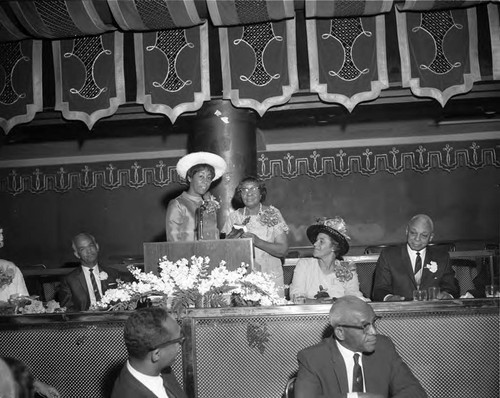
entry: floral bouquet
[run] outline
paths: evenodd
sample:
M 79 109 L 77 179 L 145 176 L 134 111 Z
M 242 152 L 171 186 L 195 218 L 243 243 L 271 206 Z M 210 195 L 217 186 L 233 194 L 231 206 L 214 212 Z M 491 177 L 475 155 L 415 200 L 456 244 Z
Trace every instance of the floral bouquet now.
M 279 224 L 280 220 L 277 209 L 273 206 L 269 206 L 268 208 L 260 212 L 259 213 L 260 222 L 264 225 L 269 227 L 273 227 Z
M 23 314 L 51 313 L 58 313 L 67 311 L 65 306 L 61 308 L 58 302 L 54 300 L 50 300 L 45 304 L 41 301 L 34 299 L 32 299 L 29 304 L 24 305 L 23 307 L 19 308 L 19 312 Z
M 257 303 L 264 306 L 285 304 L 285 300 L 279 297 L 277 289 L 269 275 L 261 273 L 247 273 L 247 265 L 243 264 L 237 269 L 229 272 L 223 261 L 208 274 L 209 257 L 200 257 L 192 256 L 190 262 L 184 258 L 175 262 L 169 261 L 166 256 L 159 260 L 159 274 L 146 273 L 130 265 L 129 269 L 137 281 L 124 283 L 120 281 L 117 288 L 108 290 L 94 309 L 121 310 L 133 310 L 139 305 L 148 303 L 168 307 L 180 315 L 186 309 L 191 307 L 198 308 L 224 307 L 231 305 L 248 305 L 248 303 Z M 229 300 L 230 296 L 239 298 L 236 300 Z
M 336 275 L 336 276 L 340 282 L 346 282 L 350 281 L 353 277 L 353 272 L 356 268 L 357 267 L 350 262 L 335 260 L 334 271 Z
M 4 269 L 0 267 L 0 288 L 1 288 L 12 283 L 15 274 L 15 270 L 11 267 L 7 267 Z
M 208 213 L 215 213 L 219 208 L 220 210 L 220 204 L 216 199 L 214 196 L 209 193 L 208 193 L 204 195 L 203 202 L 200 207 L 202 208 L 203 212 Z

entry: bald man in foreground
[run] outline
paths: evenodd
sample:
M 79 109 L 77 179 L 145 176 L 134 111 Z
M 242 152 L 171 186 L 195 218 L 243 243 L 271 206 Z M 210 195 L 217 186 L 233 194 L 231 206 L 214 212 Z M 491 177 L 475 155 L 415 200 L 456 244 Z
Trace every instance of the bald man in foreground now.
M 389 337 L 377 334 L 376 323 L 378 318 L 369 304 L 354 296 L 343 296 L 335 301 L 330 310 L 330 323 L 333 329 L 333 336 L 325 338 L 322 342 L 299 352 L 298 357 L 299 368 L 294 390 L 295 398 L 426 398 L 427 394 L 419 382 L 397 352 Z
M 372 298 L 375 301 L 396 301 L 413 300 L 413 290 L 426 290 L 430 287 L 440 287 L 439 300 L 459 298 L 460 289 L 450 262 L 450 258 L 447 249 L 428 246 L 434 236 L 434 223 L 428 215 L 418 214 L 411 218 L 407 225 L 406 232 L 407 243 L 401 246 L 389 247 L 383 249 L 377 261 Z

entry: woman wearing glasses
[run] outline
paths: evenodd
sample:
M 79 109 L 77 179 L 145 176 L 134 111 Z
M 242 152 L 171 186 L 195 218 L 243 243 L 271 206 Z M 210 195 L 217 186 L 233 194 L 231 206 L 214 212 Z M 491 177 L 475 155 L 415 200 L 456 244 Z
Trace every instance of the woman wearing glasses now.
M 363 294 L 361 293 L 355 263 L 343 261 L 343 257 L 349 250 L 347 230 L 345 221 L 339 217 L 328 219 L 319 219 L 316 224 L 310 226 L 306 232 L 309 239 L 314 247 L 313 258 L 300 258 L 295 268 L 292 283 L 290 287 L 290 297 L 304 297 L 308 299 L 321 300 L 351 295 L 363 298 Z
M 241 228 L 242 234 L 237 235 L 244 238 L 251 238 L 253 242 L 255 255 L 253 271 L 260 271 L 271 275 L 277 287 L 284 286 L 282 264 L 281 258 L 285 256 L 288 249 L 288 243 L 287 234 L 289 229 L 279 210 L 273 206 L 263 205 L 267 192 L 265 184 L 255 177 L 248 177 L 239 182 L 234 199 L 240 208 L 230 214 L 223 229 L 228 238 L 233 237 L 233 227 Z M 280 295 L 284 296 L 284 289 L 279 289 Z

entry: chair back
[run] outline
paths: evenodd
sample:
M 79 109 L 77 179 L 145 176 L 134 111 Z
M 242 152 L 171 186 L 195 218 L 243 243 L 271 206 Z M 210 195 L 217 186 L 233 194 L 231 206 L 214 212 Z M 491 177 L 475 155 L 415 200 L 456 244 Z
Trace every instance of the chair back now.
M 285 393 L 284 398 L 294 398 L 294 389 L 296 378 L 296 376 L 289 378 L 285 387 Z

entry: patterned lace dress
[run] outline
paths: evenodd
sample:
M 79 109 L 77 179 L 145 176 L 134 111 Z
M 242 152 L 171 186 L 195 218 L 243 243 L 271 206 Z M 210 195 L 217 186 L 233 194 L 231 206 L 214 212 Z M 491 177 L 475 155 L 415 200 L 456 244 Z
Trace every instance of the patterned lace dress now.
M 246 208 L 240 209 L 230 213 L 229 217 L 224 226 L 223 230 L 226 234 L 230 232 L 234 224 L 242 225 L 249 216 L 249 218 L 246 224 L 248 231 L 254 234 L 261 239 L 270 242 L 275 242 L 276 237 L 284 233 L 288 233 L 289 228 L 278 209 L 273 206 L 270 206 L 264 210 L 259 211 L 259 214 L 250 216 L 246 215 Z M 276 257 L 254 246 L 254 266 L 253 271 L 259 271 L 267 273 L 272 276 L 276 286 L 284 286 L 282 263 L 281 258 Z

